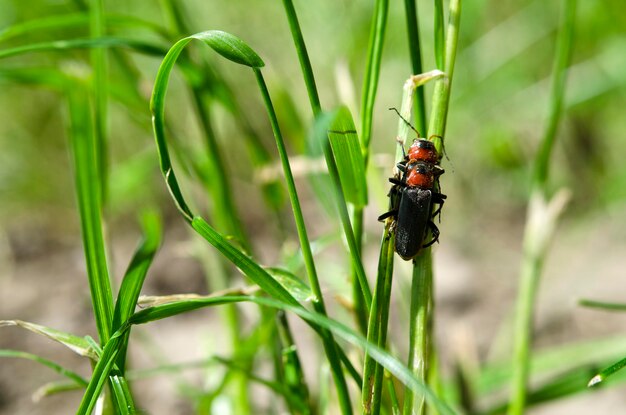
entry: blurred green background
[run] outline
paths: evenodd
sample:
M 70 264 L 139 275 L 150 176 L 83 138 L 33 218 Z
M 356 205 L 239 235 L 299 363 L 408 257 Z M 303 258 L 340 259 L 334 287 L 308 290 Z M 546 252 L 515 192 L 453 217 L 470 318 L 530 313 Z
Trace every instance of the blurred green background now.
M 445 142 L 447 155 L 442 185 L 449 198 L 443 211 L 441 244 L 436 248 L 437 331 L 444 364 L 466 354 L 477 361 L 506 357 L 510 351 L 510 322 L 517 281 L 531 162 L 544 127 L 560 2 L 518 1 L 465 1 L 463 7 L 459 47 Z M 579 2 L 574 51 L 560 127 L 551 168 L 551 187 L 569 189 L 573 194 L 548 257 L 537 310 L 537 345 L 541 348 L 626 332 L 626 316 L 584 310 L 575 305 L 581 297 L 623 302 L 626 261 L 626 145 L 626 5 L 620 0 L 591 2 Z M 25 54 L 0 60 L 0 317 L 34 321 L 80 333 L 93 332 L 80 240 L 80 231 L 68 148 L 66 99 L 51 86 L 34 85 L 61 72 L 90 77 L 88 50 Z M 168 197 L 159 172 L 147 101 L 161 57 L 137 54 L 121 49 L 109 55 L 110 86 L 108 130 L 110 163 L 110 197 L 107 215 L 114 274 L 120 277 L 138 233 L 137 215 L 145 209 L 157 206 L 166 217 L 165 243 L 147 280 L 145 293 L 209 292 L 194 252 L 194 243 Z M 241 122 L 229 115 L 220 97 L 231 91 L 274 163 L 278 163 L 271 133 L 250 72 L 228 63 L 197 46 L 191 49 L 194 59 L 207 58 L 214 72 L 227 81 L 228 91 L 216 83 L 210 103 L 215 130 L 233 184 L 235 201 L 262 260 L 272 264 L 293 252 L 296 239 L 286 199 L 282 199 L 282 218 L 264 210 L 258 182 L 263 173 L 254 169 L 245 147 Z M 210 2 L 180 1 L 190 33 L 217 28 L 234 34 L 250 44 L 266 62 L 265 73 L 291 155 L 303 154 L 305 134 L 311 120 L 307 95 L 281 2 L 264 1 Z M 373 2 L 334 1 L 295 2 L 324 108 L 346 103 L 357 117 Z M 374 122 L 370 204 L 367 210 L 365 258 L 375 258 L 382 227 L 375 219 L 386 207 L 387 178 L 391 172 L 398 118 L 387 108 L 400 105 L 403 83 L 410 74 L 403 3 L 391 2 Z M 0 49 L 46 41 L 89 37 L 86 24 L 51 30 L 29 31 L 9 37 L 11 28 L 35 19 L 80 13 L 86 9 L 83 1 L 3 0 L 0 15 Z M 29 394 L 42 383 L 37 371 L 23 362 L 3 362 L 0 368 L 0 413 L 62 413 L 76 402 L 56 397 L 37 405 L 30 402 Z M 109 35 L 146 40 L 167 50 L 179 36 L 168 40 L 139 25 L 115 24 L 115 16 L 132 16 L 167 28 L 159 2 L 106 0 L 104 9 L 112 16 Z M 205 320 L 197 315 L 138 332 L 157 338 L 162 349 L 188 348 L 190 357 L 201 354 L 203 347 L 215 347 L 203 335 Z M 167 106 L 175 135 L 188 148 L 200 147 L 201 139 L 191 101 L 179 73 L 170 88 Z M 613 408 L 626 406 L 625 398 L 604 393 L 562 401 L 532 413 L 589 413 L 572 410 L 592 404 L 596 413 L 616 413 Z M 339 222 L 319 205 L 302 175 L 297 181 L 303 193 L 305 213 L 314 239 L 334 234 Z M 0 333 L 0 347 L 43 351 L 76 366 L 84 364 L 35 336 L 6 330 Z M 320 269 L 329 297 L 349 295 L 347 261 L 329 262 Z M 431 2 L 418 2 L 424 69 L 434 69 Z M 187 413 L 184 392 L 159 401 L 152 387 L 143 389 L 143 402 L 160 402 L 153 413 Z M 404 302 L 399 299 L 392 331 L 402 334 Z M 408 285 L 409 266 L 402 263 L 396 289 Z M 139 96 L 127 88 L 130 74 L 137 77 Z M 157 357 L 135 356 L 138 366 Z M 197 188 L 198 204 L 211 206 Z M 302 160 L 294 156 L 294 171 Z M 430 85 L 425 92 L 430 104 Z

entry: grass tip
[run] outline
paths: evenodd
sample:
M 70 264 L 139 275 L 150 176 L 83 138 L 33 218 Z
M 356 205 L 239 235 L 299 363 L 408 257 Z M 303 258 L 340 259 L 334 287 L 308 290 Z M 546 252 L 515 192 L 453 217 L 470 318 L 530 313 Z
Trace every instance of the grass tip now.
M 592 387 L 601 382 L 604 380 L 602 376 L 600 375 L 596 375 L 588 382 L 587 387 Z

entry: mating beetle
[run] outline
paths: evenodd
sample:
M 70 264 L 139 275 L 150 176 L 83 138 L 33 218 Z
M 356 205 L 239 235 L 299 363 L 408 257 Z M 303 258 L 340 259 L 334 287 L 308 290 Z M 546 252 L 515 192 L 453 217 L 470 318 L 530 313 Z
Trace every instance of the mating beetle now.
M 429 246 L 438 241 L 439 231 L 432 219 L 439 213 L 447 196 L 435 191 L 435 185 L 438 181 L 439 176 L 445 172 L 437 165 L 439 158 L 437 152 L 432 142 L 421 139 L 415 139 L 403 161 L 397 165 L 401 175 L 388 180 L 394 185 L 390 191 L 390 210 L 379 217 L 379 222 L 392 216 L 395 220 L 395 251 L 405 260 L 409 260 L 415 257 L 421 249 Z M 429 229 L 434 238 L 427 243 L 424 242 Z M 440 205 L 433 214 L 432 208 L 434 204 Z

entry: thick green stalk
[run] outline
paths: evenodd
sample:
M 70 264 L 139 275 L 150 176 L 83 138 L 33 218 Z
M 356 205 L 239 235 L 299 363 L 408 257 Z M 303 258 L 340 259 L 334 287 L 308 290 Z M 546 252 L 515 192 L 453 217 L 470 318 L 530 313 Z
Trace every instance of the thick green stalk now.
M 416 377 L 425 382 L 429 379 L 429 365 L 431 356 L 434 306 L 432 256 L 431 249 L 425 249 L 414 261 L 411 301 L 409 360 L 409 366 Z M 461 8 L 461 0 L 450 0 L 449 19 L 448 23 L 443 64 L 445 75 L 437 79 L 433 95 L 433 108 L 429 122 L 428 137 L 434 142 L 440 155 L 443 150 L 443 138 L 445 131 L 450 93 L 450 87 L 454 70 L 458 38 Z M 405 415 L 414 414 L 425 414 L 426 408 L 423 397 L 414 395 L 411 391 L 407 390 L 403 411 Z
M 286 150 L 279 127 L 278 122 L 268 90 L 261 72 L 258 68 L 253 68 L 266 108 L 274 134 L 286 181 L 300 243 L 305 266 L 312 292 L 315 297 L 312 302 L 315 310 L 322 315 L 326 315 L 326 311 L 324 301 L 316 271 L 311 248 L 294 181 Z M 331 369 L 337 390 L 338 397 L 342 413 L 347 415 L 352 413 L 349 394 L 336 344 L 331 333 L 327 330 L 322 330 L 322 340 Z
M 554 230 L 558 216 L 565 203 L 558 195 L 550 202 L 546 203 L 547 183 L 550 157 L 556 136 L 557 129 L 561 114 L 568 66 L 572 52 L 576 7 L 576 0 L 563 0 L 561 24 L 556 46 L 550 97 L 549 114 L 542 141 L 535 160 L 531 197 L 527 213 L 527 221 L 524 237 L 524 248 L 521 268 L 515 328 L 513 375 L 510 405 L 508 411 L 508 415 L 520 415 L 524 412 L 529 374 L 530 354 L 533 326 L 533 314 L 537 291 L 549 240 Z
M 433 274 L 431 249 L 425 249 L 418 257 L 413 268 L 409 333 L 410 337 L 408 367 L 419 380 L 425 384 L 428 383 L 428 372 L 430 353 L 430 321 L 432 302 L 432 282 Z M 425 413 L 425 400 L 423 396 L 416 396 L 411 390 L 406 390 L 403 411 L 403 415 L 420 414 Z

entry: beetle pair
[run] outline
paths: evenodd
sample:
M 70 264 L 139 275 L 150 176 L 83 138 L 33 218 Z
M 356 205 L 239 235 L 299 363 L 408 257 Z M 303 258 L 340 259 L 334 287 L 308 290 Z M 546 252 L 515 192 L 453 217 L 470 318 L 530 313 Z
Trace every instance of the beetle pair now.
M 432 218 L 439 214 L 447 195 L 438 192 L 438 177 L 445 172 L 438 164 L 439 156 L 432 142 L 424 139 L 415 139 L 404 158 L 397 166 L 400 172 L 399 177 L 393 177 L 388 180 L 394 185 L 390 191 L 390 210 L 379 217 L 379 221 L 392 217 L 395 221 L 395 251 L 405 260 L 409 260 L 415 257 L 421 249 L 429 246 L 438 241 L 439 231 Z M 429 229 L 433 237 L 429 242 L 425 243 Z M 438 205 L 437 209 L 432 213 L 433 205 Z

